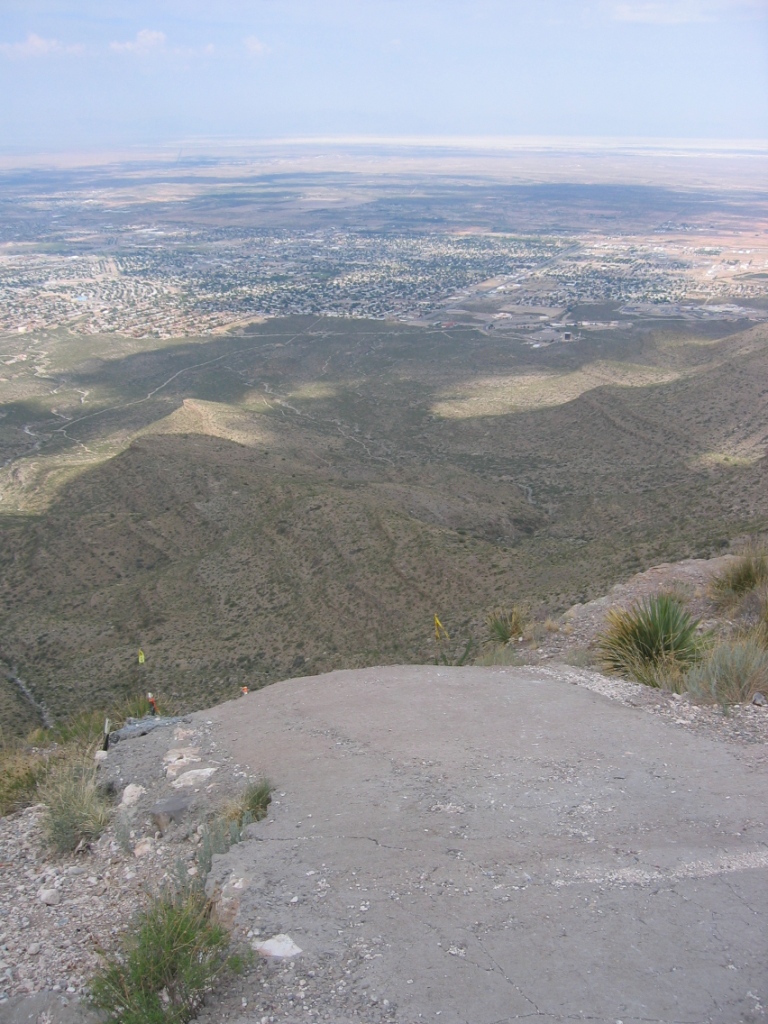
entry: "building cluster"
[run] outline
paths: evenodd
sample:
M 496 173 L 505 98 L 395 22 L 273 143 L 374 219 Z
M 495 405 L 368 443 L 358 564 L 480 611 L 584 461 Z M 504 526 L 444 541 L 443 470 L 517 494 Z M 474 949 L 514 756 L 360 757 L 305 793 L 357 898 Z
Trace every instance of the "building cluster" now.
M 199 226 L 164 231 L 141 222 L 120 227 L 110 224 L 91 232 L 57 230 L 55 245 L 38 235 L 35 242 L 11 241 L 0 247 L 0 332 L 22 332 L 65 326 L 86 334 L 119 332 L 127 335 L 169 337 L 206 333 L 252 317 L 304 314 L 375 318 L 402 318 L 433 322 L 451 321 L 448 304 L 491 296 L 484 282 L 495 281 L 494 298 L 505 292 L 505 308 L 595 303 L 678 304 L 692 297 L 702 300 L 746 299 L 765 292 L 766 253 L 749 252 L 730 254 L 721 249 L 659 244 L 659 240 L 538 237 L 329 229 L 311 232 L 286 230 L 262 231 L 215 227 L 203 231 Z

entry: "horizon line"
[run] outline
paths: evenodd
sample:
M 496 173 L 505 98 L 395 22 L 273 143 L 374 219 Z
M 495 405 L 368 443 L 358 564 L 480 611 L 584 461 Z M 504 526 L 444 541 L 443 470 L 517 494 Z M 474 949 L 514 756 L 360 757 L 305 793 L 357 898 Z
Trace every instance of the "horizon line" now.
M 350 134 L 298 135 L 247 138 L 232 136 L 181 136 L 161 142 L 94 147 L 32 149 L 0 146 L 0 170 L 66 167 L 70 168 L 149 160 L 177 163 L 192 159 L 216 156 L 221 158 L 244 157 L 250 152 L 255 156 L 271 148 L 295 150 L 316 148 L 358 150 L 375 148 L 395 151 L 406 149 L 452 151 L 457 154 L 499 155 L 521 153 L 592 153 L 596 154 L 708 156 L 768 156 L 768 138 L 741 138 L 648 136 L 540 135 L 427 135 L 422 133 L 411 135 Z

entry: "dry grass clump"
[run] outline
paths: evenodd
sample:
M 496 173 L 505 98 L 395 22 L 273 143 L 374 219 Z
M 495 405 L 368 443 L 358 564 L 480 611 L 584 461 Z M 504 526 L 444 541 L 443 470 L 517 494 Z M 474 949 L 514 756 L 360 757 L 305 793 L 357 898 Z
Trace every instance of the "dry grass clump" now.
M 534 659 L 529 650 L 520 645 L 510 644 L 504 646 L 494 645 L 486 648 L 480 656 L 475 660 L 474 664 L 482 667 L 505 666 L 516 666 L 521 667 L 531 663 Z
M 598 641 L 598 651 L 603 668 L 609 672 L 627 675 L 647 685 L 672 689 L 678 691 L 684 688 L 684 673 L 702 656 L 705 640 L 697 635 L 699 620 L 693 618 L 672 594 L 659 594 L 625 609 L 611 609 L 606 616 L 606 626 Z
M 739 639 L 722 642 L 710 650 L 700 663 L 692 667 L 686 678 L 686 688 L 697 696 L 715 701 L 723 706 L 751 701 L 756 692 L 768 693 L 768 651 L 753 636 L 746 636 Z
M 768 584 L 768 552 L 762 547 L 752 546 L 720 573 L 713 577 L 710 583 L 710 592 L 714 601 L 721 607 L 732 607 L 753 590 Z
M 105 714 L 100 711 L 83 711 L 64 722 L 57 723 L 50 729 L 39 728 L 30 735 L 29 740 L 37 745 L 50 747 L 56 745 L 66 749 L 74 756 L 86 756 L 100 747 L 104 737 Z
M 149 902 L 123 936 L 120 950 L 115 954 L 104 957 L 104 965 L 91 982 L 91 998 L 95 1007 L 107 1012 L 109 1024 L 185 1024 L 194 1017 L 211 985 L 225 967 L 229 937 L 225 929 L 211 920 L 211 906 L 200 887 L 178 888 L 169 887 Z
M 0 817 L 21 809 L 40 800 L 60 799 L 52 795 L 58 786 L 77 788 L 75 777 L 88 765 L 93 753 L 103 745 L 105 719 L 109 719 L 112 729 L 120 727 L 129 717 L 140 718 L 150 714 L 150 705 L 145 696 L 127 699 L 116 711 L 86 710 L 50 728 L 37 728 L 28 735 L 26 742 L 15 739 L 6 742 L 0 731 Z M 81 792 L 76 801 L 82 806 L 87 799 Z M 76 776 L 62 782 L 60 777 L 62 773 Z M 164 713 L 163 708 L 158 704 L 158 712 Z
M 0 747 L 0 817 L 10 814 L 36 802 L 38 786 L 46 777 L 48 770 L 48 758 L 39 750 L 18 743 Z
M 64 761 L 55 767 L 39 790 L 39 795 L 46 807 L 44 819 L 44 829 L 50 845 L 60 853 L 71 852 L 96 840 L 106 828 L 111 816 L 110 808 L 97 788 L 95 766 L 87 761 Z
M 274 786 L 267 778 L 249 783 L 239 796 L 228 804 L 225 810 L 225 817 L 227 821 L 234 821 L 241 827 L 263 819 L 267 814 Z

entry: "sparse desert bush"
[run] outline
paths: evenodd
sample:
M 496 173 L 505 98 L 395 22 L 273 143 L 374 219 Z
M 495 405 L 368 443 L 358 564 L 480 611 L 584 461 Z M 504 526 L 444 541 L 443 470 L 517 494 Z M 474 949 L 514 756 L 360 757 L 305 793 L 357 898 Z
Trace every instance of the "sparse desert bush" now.
M 223 813 L 213 818 L 203 829 L 197 859 L 201 879 L 205 878 L 211 869 L 213 856 L 225 853 L 242 839 L 242 830 L 252 823 L 265 817 L 270 803 L 273 786 L 269 780 L 263 779 L 249 784 L 238 797 L 229 802 L 225 807 Z
M 48 759 L 38 750 L 26 747 L 20 744 L 11 744 L 0 749 L 0 817 L 4 816 L 36 802 L 38 785 L 45 779 L 48 769 Z
M 116 710 L 112 716 L 115 724 L 118 728 L 129 718 L 141 719 L 150 715 L 152 711 L 149 701 L 143 693 L 126 699 Z M 165 701 L 155 695 L 155 703 L 157 714 L 165 715 L 170 713 Z
M 89 843 L 98 838 L 108 824 L 111 815 L 110 808 L 97 788 L 95 765 L 84 760 L 74 760 L 56 765 L 40 790 L 40 795 L 46 807 L 44 826 L 48 841 L 60 853 L 72 852 L 82 843 Z
M 241 826 L 236 819 L 228 819 L 223 816 L 217 816 L 204 827 L 201 836 L 201 840 L 197 855 L 197 864 L 201 879 L 205 878 L 211 870 L 214 856 L 226 853 L 231 847 L 241 841 Z
M 271 794 L 274 788 L 271 782 L 266 778 L 261 780 L 249 783 L 240 795 L 226 806 L 225 818 L 230 821 L 235 821 L 241 827 L 264 818 L 268 812 L 268 808 L 271 801 Z
M 606 627 L 598 639 L 598 651 L 602 667 L 609 672 L 625 674 L 650 686 L 663 686 L 676 690 L 682 689 L 684 672 L 696 662 L 703 652 L 705 639 L 697 636 L 698 621 L 685 610 L 677 599 L 668 594 L 660 594 L 634 605 L 629 609 L 610 609 L 606 617 Z
M 563 659 L 565 664 L 575 667 L 583 668 L 587 668 L 595 666 L 597 660 L 595 652 L 585 648 L 576 648 L 567 652 Z
M 713 577 L 710 583 L 710 592 L 716 603 L 722 607 L 732 606 L 752 590 L 768 582 L 768 555 L 764 548 L 752 547 L 746 551 L 720 573 Z
M 757 622 L 754 627 L 753 632 L 754 639 L 765 648 L 768 648 L 768 584 L 759 588 L 756 593 L 758 601 L 758 611 Z
M 476 659 L 475 664 L 482 667 L 503 666 L 523 666 L 530 663 L 533 658 L 530 651 L 520 645 L 511 643 L 503 646 L 495 645 L 487 647 L 483 653 Z
M 89 710 L 81 712 L 65 722 L 58 723 L 49 729 L 38 729 L 31 738 L 41 743 L 54 744 L 70 748 L 71 751 L 84 757 L 99 747 L 103 742 L 105 714 L 100 711 Z
M 681 662 L 675 655 L 666 654 L 651 662 L 639 658 L 627 669 L 626 674 L 636 681 L 653 688 L 663 689 L 676 693 L 683 693 L 686 689 L 686 673 L 688 666 L 685 662 Z
M 721 642 L 711 649 L 700 663 L 692 668 L 686 678 L 687 689 L 695 695 L 712 700 L 724 706 L 750 701 L 757 691 L 768 694 L 768 651 L 753 637 L 747 636 L 731 641 Z
M 183 1024 L 193 1018 L 207 991 L 225 966 L 229 937 L 225 929 L 211 920 L 211 906 L 200 887 L 168 887 L 149 903 L 124 934 L 118 954 L 104 955 L 104 964 L 91 983 L 91 999 L 96 1008 L 108 1012 L 110 1024 Z
M 513 604 L 510 609 L 497 608 L 486 617 L 487 635 L 483 643 L 504 645 L 522 636 L 529 623 L 529 615 L 527 607 L 521 604 Z

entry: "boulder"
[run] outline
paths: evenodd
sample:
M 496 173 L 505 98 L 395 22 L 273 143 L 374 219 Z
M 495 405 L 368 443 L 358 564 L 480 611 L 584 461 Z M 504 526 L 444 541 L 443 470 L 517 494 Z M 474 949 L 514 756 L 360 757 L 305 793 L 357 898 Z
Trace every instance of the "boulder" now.
M 179 823 L 190 810 L 193 802 L 191 797 L 179 795 L 158 801 L 150 810 L 150 814 L 157 829 L 163 833 L 167 830 L 171 822 Z

